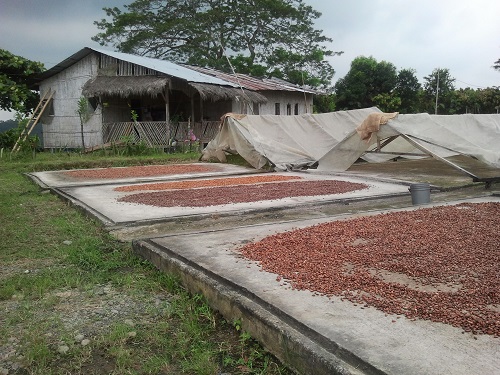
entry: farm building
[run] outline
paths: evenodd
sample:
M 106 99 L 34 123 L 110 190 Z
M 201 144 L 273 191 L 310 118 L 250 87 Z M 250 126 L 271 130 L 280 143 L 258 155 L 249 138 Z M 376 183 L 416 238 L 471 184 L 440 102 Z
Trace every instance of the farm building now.
M 213 70 L 175 64 L 168 61 L 86 47 L 37 77 L 37 84 L 42 100 L 37 118 L 42 125 L 44 148 L 82 148 L 82 132 L 85 147 L 92 147 L 125 139 L 145 142 L 148 146 L 167 147 L 174 139 L 180 141 L 197 139 L 207 143 L 215 134 L 224 113 L 257 114 L 300 114 L 312 112 L 313 96 L 316 92 L 296 86 L 284 81 L 275 79 L 261 79 L 239 74 L 234 76 Z

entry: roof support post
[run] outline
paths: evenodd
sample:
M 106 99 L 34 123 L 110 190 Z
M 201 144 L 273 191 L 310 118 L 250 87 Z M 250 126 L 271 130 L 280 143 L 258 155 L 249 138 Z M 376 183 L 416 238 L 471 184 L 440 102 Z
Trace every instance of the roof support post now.
M 167 142 L 170 147 L 170 140 L 172 140 L 175 136 L 176 135 L 172 136 L 172 132 L 170 124 L 169 102 L 169 91 L 167 87 L 166 86 L 162 93 L 162 96 L 164 100 L 165 104 L 165 115 L 166 127 L 165 131 L 167 135 Z
M 194 127 L 195 119 L 195 111 L 194 104 L 195 106 L 194 98 L 194 94 L 192 91 L 191 96 L 191 117 L 190 115 L 192 122 L 192 127 Z
M 163 97 L 165 102 L 165 111 L 166 121 L 168 125 L 170 122 L 169 105 L 169 94 L 168 89 L 165 89 L 163 93 L 162 94 Z
M 203 100 L 200 94 L 200 123 L 203 123 Z

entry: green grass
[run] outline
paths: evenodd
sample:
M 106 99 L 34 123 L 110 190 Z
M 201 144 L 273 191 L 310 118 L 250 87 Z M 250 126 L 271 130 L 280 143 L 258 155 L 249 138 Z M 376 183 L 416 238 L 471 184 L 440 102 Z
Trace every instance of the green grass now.
M 23 173 L 46 170 L 186 162 L 198 161 L 198 154 L 152 154 L 126 157 L 113 155 L 83 155 L 57 152 L 49 153 L 4 155 L 0 162 L 0 341 L 0 349 L 16 343 L 17 356 L 13 360 L 22 366 L 23 374 L 216 374 L 220 372 L 235 374 L 291 374 L 249 337 L 208 307 L 203 297 L 187 293 L 177 278 L 160 272 L 134 255 L 129 244 L 116 241 L 103 229 L 102 225 L 56 197 L 43 191 L 26 177 Z M 90 308 L 103 298 L 96 292 L 105 286 L 112 289 L 126 300 L 135 299 L 144 305 L 134 326 L 124 323 L 124 319 L 117 319 L 93 336 L 88 347 L 74 342 L 75 328 L 66 326 L 63 320 L 77 308 Z M 93 326 L 90 320 L 78 329 L 85 331 Z M 70 349 L 62 354 L 58 349 L 63 342 Z M 153 303 L 158 293 L 167 298 Z

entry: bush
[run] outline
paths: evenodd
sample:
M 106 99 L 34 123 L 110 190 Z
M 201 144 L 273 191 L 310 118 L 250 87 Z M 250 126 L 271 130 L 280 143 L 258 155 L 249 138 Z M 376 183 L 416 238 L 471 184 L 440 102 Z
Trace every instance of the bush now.
M 13 128 L 3 132 L 0 132 L 0 148 L 12 149 L 19 136 L 19 132 L 17 128 Z

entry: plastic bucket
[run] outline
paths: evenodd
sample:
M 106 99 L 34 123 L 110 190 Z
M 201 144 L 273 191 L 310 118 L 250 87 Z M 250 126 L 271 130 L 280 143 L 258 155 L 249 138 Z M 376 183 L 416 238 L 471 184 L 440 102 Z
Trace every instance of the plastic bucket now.
M 416 184 L 411 184 L 409 190 L 411 194 L 412 202 L 413 205 L 417 205 L 429 203 L 430 201 L 430 185 L 426 183 L 414 183 Z

